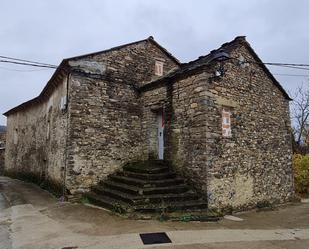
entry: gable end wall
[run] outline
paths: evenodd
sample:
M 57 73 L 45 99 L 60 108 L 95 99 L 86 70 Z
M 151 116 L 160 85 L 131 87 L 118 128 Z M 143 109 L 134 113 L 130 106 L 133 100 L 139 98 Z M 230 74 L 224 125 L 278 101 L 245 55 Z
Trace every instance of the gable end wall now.
M 224 62 L 225 74 L 223 78 L 213 79 L 214 72 L 221 65 L 217 64 L 208 65 L 195 75 L 146 91 L 142 94 L 143 106 L 143 129 L 145 140 L 144 153 L 157 154 L 156 133 L 154 110 L 164 108 L 166 122 L 165 127 L 165 159 L 171 160 L 175 168 L 179 171 L 198 189 L 202 192 L 209 203 L 209 207 L 222 209 L 231 207 L 239 210 L 269 203 L 280 203 L 292 199 L 294 195 L 294 188 L 292 166 L 292 154 L 289 109 L 289 102 L 281 91 L 257 64 L 250 64 L 242 69 L 236 60 Z M 231 137 L 222 137 L 222 112 L 223 108 L 231 111 Z M 241 55 L 250 61 L 255 60 L 245 46 L 237 46 L 231 52 L 232 58 L 237 58 Z

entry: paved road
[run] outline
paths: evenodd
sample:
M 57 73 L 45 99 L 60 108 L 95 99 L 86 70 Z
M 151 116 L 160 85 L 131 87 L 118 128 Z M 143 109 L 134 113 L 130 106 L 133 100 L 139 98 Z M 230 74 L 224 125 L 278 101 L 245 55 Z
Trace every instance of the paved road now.
M 0 249 L 11 249 L 11 241 L 9 233 L 9 229 L 10 221 L 7 217 L 6 212 L 6 210 L 9 206 L 6 200 L 1 192 L 0 193 Z M 1 185 L 0 187 L 0 192 L 1 190 Z
M 9 207 L 9 206 L 6 200 L 1 192 L 0 193 L 0 211 L 2 211 Z
M 27 249 L 61 249 L 65 247 L 103 249 L 136 249 L 147 248 L 156 249 L 160 248 L 179 249 L 309 249 L 309 203 L 297 203 L 284 206 L 272 211 L 257 212 L 253 211 L 236 215 L 244 220 L 242 221 L 223 220 L 217 223 L 202 223 L 196 222 L 182 223 L 178 222 L 138 221 L 126 219 L 104 210 L 79 204 L 65 203 L 60 202 L 47 192 L 34 185 L 4 177 L 0 177 L 0 192 L 8 198 L 11 207 L 7 208 L 7 203 L 1 194 L 0 197 L 0 248 Z M 174 243 L 163 246 L 144 246 L 140 239 L 139 234 L 148 232 L 166 232 Z
M 25 204 L 12 207 L 12 223 L 11 227 L 12 231 L 13 248 L 19 248 L 30 249 L 37 248 L 44 249 L 70 247 L 100 249 L 141 249 L 150 247 L 143 244 L 138 234 L 134 233 L 111 235 L 103 236 L 91 235 L 84 232 L 76 233 L 73 229 L 68 226 L 67 227 L 36 210 L 31 204 Z M 173 243 L 166 248 L 173 249 L 182 249 L 221 248 L 248 249 L 252 248 L 275 249 L 282 248 L 305 249 L 309 249 L 309 228 L 305 229 L 298 229 L 237 229 L 197 230 L 168 231 L 167 234 Z M 83 230 L 83 224 L 79 224 L 81 230 Z
M 151 247 L 147 249 L 308 249 L 309 247 L 309 240 L 284 240 L 282 241 L 261 241 L 239 242 L 222 242 L 218 243 L 198 244 L 185 245 L 166 247 Z

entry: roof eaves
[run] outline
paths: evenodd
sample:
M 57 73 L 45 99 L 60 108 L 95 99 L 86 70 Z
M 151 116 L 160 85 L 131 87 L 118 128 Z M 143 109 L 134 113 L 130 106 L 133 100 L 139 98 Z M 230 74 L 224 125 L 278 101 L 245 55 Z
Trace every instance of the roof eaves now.
M 66 59 L 64 59 L 57 68 L 56 70 L 41 92 L 38 96 L 23 103 L 11 109 L 4 113 L 2 114 L 6 117 L 13 113 L 23 109 L 31 105 L 41 102 L 44 96 L 48 91 L 50 87 L 52 87 L 54 81 L 61 70 L 65 68 L 66 63 Z

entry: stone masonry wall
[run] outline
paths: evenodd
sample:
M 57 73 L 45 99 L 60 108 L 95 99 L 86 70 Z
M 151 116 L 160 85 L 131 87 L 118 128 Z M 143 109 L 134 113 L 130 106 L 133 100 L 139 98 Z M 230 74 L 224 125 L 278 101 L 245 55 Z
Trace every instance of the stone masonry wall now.
M 238 61 L 232 60 L 224 64 L 226 74 L 222 80 L 213 80 L 205 94 L 214 101 L 212 105 L 208 106 L 207 116 L 213 119 L 207 121 L 207 160 L 208 170 L 207 189 L 209 205 L 222 208 L 231 206 L 237 209 L 241 209 L 265 203 L 284 202 L 291 199 L 294 194 L 292 164 L 292 141 L 290 129 L 289 102 L 269 78 L 258 64 L 251 63 L 241 67 Z M 231 120 L 231 137 L 222 137 L 222 108 L 229 109 L 232 115 Z M 245 46 L 239 46 L 230 53 L 232 58 L 244 57 L 248 61 L 253 61 L 254 59 Z
M 204 96 L 203 91 L 208 83 L 209 74 L 205 72 L 198 75 L 194 75 L 182 80 L 178 81 L 173 84 L 169 84 L 150 90 L 143 92 L 142 96 L 143 104 L 143 135 L 146 139 L 143 147 L 146 151 L 143 154 L 149 154 L 157 157 L 158 153 L 156 113 L 163 108 L 165 122 L 164 135 L 164 159 L 169 160 L 172 162 L 176 170 L 185 175 L 188 181 L 199 188 L 205 186 L 205 178 L 207 180 L 205 163 L 206 159 L 206 130 L 205 123 L 208 118 L 206 114 L 206 108 L 203 103 L 208 100 Z
M 70 82 L 70 130 L 69 159 L 67 173 L 67 188 L 74 194 L 84 192 L 114 171 L 127 161 L 145 158 L 141 144 L 144 139 L 141 135 L 142 115 L 139 93 L 135 88 L 145 82 L 158 77 L 154 75 L 155 61 L 158 58 L 165 61 L 164 74 L 178 66 L 169 57 L 149 41 L 145 41 L 107 52 L 72 62 L 71 65 L 83 65 L 94 63 L 98 66 L 98 71 L 102 76 L 101 80 L 95 77 L 96 72 L 80 73 L 73 73 Z
M 168 56 L 152 42 L 152 38 L 148 38 L 147 40 L 122 47 L 101 53 L 98 53 L 84 57 L 81 59 L 73 59 L 71 63 L 73 65 L 80 65 L 85 68 L 85 66 L 91 71 L 95 67 L 102 67 L 97 69 L 97 71 L 104 74 L 113 80 L 138 87 L 139 87 L 150 81 L 161 77 L 155 75 L 155 61 L 158 60 L 163 62 L 163 75 L 178 68 L 178 64 Z
M 62 191 L 63 175 L 63 169 L 65 165 L 65 146 L 67 115 L 60 110 L 60 106 L 61 98 L 66 96 L 66 79 L 63 79 L 61 83 L 54 89 L 49 98 L 39 105 L 32 106 L 23 111 L 16 112 L 8 116 L 7 121 L 7 135 L 5 167 L 5 174 L 11 176 L 36 182 L 47 186 L 50 190 L 58 193 Z
M 258 64 L 247 64 L 243 68 L 236 59 L 224 63 L 225 73 L 224 77 L 213 78 L 214 72 L 219 66 L 219 64 L 208 66 L 193 76 L 146 91 L 142 95 L 144 108 L 143 113 L 144 117 L 143 128 L 146 139 L 145 154 L 150 152 L 156 154 L 156 129 L 154 125 L 154 111 L 163 107 L 166 116 L 165 137 L 165 159 L 171 160 L 176 168 L 182 172 L 204 195 L 207 199 L 210 207 L 223 209 L 231 207 L 235 209 L 244 209 L 258 205 L 264 205 L 275 202 L 284 202 L 292 198 L 294 194 L 293 185 L 292 158 L 290 125 L 288 101 L 265 73 Z M 222 137 L 222 109 L 228 110 L 232 113 L 231 122 L 231 137 Z M 241 55 L 248 60 L 255 60 L 245 46 L 239 46 L 230 53 L 233 58 L 237 58 Z
M 140 107 L 138 103 L 135 90 L 124 84 L 116 84 L 101 80 L 100 81 L 73 75 L 71 81 L 72 89 L 76 89 L 71 93 L 70 116 L 70 135 L 69 158 L 67 174 L 67 187 L 73 193 L 86 191 L 90 186 L 94 185 L 127 161 L 135 159 L 141 155 L 139 146 L 141 141 L 140 130 Z

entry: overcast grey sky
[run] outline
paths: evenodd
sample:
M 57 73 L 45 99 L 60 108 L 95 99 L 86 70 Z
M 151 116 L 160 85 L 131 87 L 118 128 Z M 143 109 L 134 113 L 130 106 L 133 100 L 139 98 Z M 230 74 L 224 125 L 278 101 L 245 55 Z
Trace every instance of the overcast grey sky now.
M 303 0 L 227 0 L 205 1 L 193 0 L 189 1 L 175 0 L 122 0 L 83 0 L 29 0 L 25 1 L 9 0 L 0 0 L 0 55 L 8 56 L 54 64 L 58 64 L 64 58 L 105 49 L 144 38 L 153 35 L 155 39 L 184 63 L 204 54 L 239 35 L 245 35 L 252 46 L 264 62 L 309 63 L 309 34 L 308 30 L 309 22 L 309 1 Z M 0 63 L 0 112 L 2 113 L 13 107 L 38 95 L 53 73 L 51 69 L 44 70 Z M 309 85 L 308 76 L 291 77 L 275 75 L 287 91 L 292 92 L 295 87 L 301 83 Z M 276 74 L 291 74 L 308 75 L 309 71 L 271 67 L 271 71 Z M 6 124 L 5 117 L 0 115 L 0 124 Z M 14 70 L 41 70 L 39 71 L 23 72 Z

